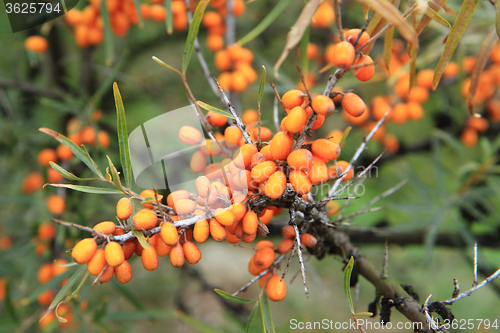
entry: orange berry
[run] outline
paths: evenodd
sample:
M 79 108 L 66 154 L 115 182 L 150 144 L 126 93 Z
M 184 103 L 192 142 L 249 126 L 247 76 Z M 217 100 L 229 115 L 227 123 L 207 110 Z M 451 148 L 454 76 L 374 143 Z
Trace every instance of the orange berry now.
M 27 175 L 23 181 L 22 188 L 23 192 L 26 194 L 30 194 L 42 188 L 45 182 L 42 175 L 38 172 L 36 171 Z
M 443 73 L 443 78 L 449 78 L 456 77 L 458 74 L 460 70 L 460 69 L 459 65 L 455 62 L 451 61 L 453 62 L 449 62 L 445 69 Z
M 37 279 L 40 284 L 44 284 L 51 280 L 54 276 L 54 274 L 53 265 L 49 263 L 45 263 L 40 266 L 40 267 L 37 273 Z
M 393 108 L 391 112 L 391 118 L 394 122 L 395 123 L 399 125 L 403 124 L 407 121 L 409 114 L 409 110 L 406 103 L 397 103 Z
M 88 262 L 93 256 L 97 249 L 97 244 L 93 238 L 85 238 L 77 243 L 73 249 L 71 254 L 74 260 L 79 264 L 84 264 Z
M 158 222 L 158 219 L 155 212 L 149 209 L 144 208 L 146 209 L 142 209 L 135 214 L 132 219 L 134 228 L 137 230 L 141 230 L 143 229 L 148 230 L 157 226 Z
M 116 208 L 116 214 L 119 219 L 123 220 L 127 220 L 131 215 L 133 211 L 133 206 L 132 201 L 128 198 L 121 198 L 118 202 Z
M 48 44 L 47 40 L 43 37 L 39 36 L 30 36 L 25 40 L 24 45 L 27 50 L 38 53 L 45 53 L 48 48 Z
M 308 120 L 308 117 L 306 112 L 302 107 L 298 106 L 291 109 L 286 118 L 285 126 L 288 131 L 292 133 L 296 133 L 302 131 L 306 124 Z
M 266 269 L 264 268 L 259 267 L 255 264 L 254 257 L 255 259 L 255 254 L 250 260 L 249 262 L 248 269 L 250 273 L 250 274 L 255 275 L 255 276 L 259 274 Z
M 282 228 L 282 233 L 283 237 L 291 239 L 294 239 L 296 235 L 294 227 L 290 225 L 287 225 Z
M 374 75 L 375 71 L 375 67 L 373 63 L 373 61 L 371 57 L 367 55 L 362 55 L 356 59 L 354 63 L 354 65 L 359 65 L 363 67 L 354 68 L 354 74 L 357 79 L 364 82 L 365 81 L 369 81 Z
M 390 108 L 390 106 L 384 97 L 380 96 L 377 96 L 373 98 L 371 102 L 372 108 L 371 107 L 372 114 L 375 120 L 379 120 L 383 118 L 383 117 L 387 112 Z
M 267 196 L 273 199 L 276 199 L 280 197 L 284 193 L 286 186 L 287 178 L 286 180 L 286 176 L 282 171 L 278 171 L 274 173 L 273 173 L 269 179 L 267 181 L 265 185 L 265 189 L 264 191 Z
M 340 67 L 349 68 L 353 62 L 355 57 L 355 50 L 352 44 L 346 41 L 335 44 L 333 51 L 333 55 L 332 62 L 336 67 Z
M 217 210 L 216 208 L 214 215 L 218 222 L 224 226 L 230 226 L 235 222 L 235 218 L 234 215 L 231 211 L 220 208 L 218 208 Z
M 275 244 L 268 240 L 260 240 L 255 246 L 256 249 L 262 249 L 266 247 L 271 247 L 269 248 L 275 249 Z
M 269 160 L 263 153 L 259 152 L 255 154 L 254 154 L 251 159 L 251 168 L 253 168 L 257 166 L 259 164 L 266 161 L 270 161 Z
M 365 111 L 366 110 L 366 106 L 363 100 L 357 95 L 353 93 L 348 93 L 346 94 L 345 94 L 342 100 L 342 105 L 345 111 L 351 115 L 351 116 L 358 117 L 362 115 Z
M 312 184 L 310 180 L 306 174 L 303 171 L 299 170 L 291 170 L 289 174 L 289 179 L 291 184 L 295 191 L 299 194 L 305 194 L 309 192 L 312 188 Z
M 174 206 L 175 210 L 178 215 L 185 215 L 193 213 L 196 208 L 196 203 L 193 201 L 189 199 L 180 199 L 182 200 L 177 200 L 174 204 Z
M 124 284 L 129 282 L 132 278 L 132 270 L 130 264 L 126 261 L 122 261 L 124 262 L 120 265 L 114 268 L 114 272 L 116 280 L 120 283 Z
M 231 67 L 231 60 L 229 54 L 226 50 L 222 49 L 222 50 L 217 51 L 214 56 L 214 63 L 216 68 L 221 72 L 227 72 Z M 225 86 L 222 83 L 220 79 L 222 77 L 219 76 L 218 81 L 221 83 L 221 86 L 224 90 Z M 225 73 L 228 74 L 230 73 Z
M 122 245 L 122 249 L 124 253 L 124 257 L 126 261 L 127 260 L 131 258 L 135 252 L 136 250 L 136 242 L 133 240 L 128 240 Z M 121 230 L 123 229 L 119 229 L 117 230 Z
M 385 133 L 385 129 L 384 125 L 381 125 L 375 132 L 373 135 L 373 139 L 378 141 L 382 139 L 383 139 Z M 371 121 L 366 124 L 366 132 L 368 133 L 372 131 L 375 127 L 377 124 L 377 122 Z
M 274 135 L 273 139 L 269 148 L 272 156 L 272 158 L 279 160 L 285 160 L 292 151 L 293 147 L 293 139 L 290 135 L 285 132 L 280 131 Z
M 65 203 L 64 199 L 60 196 L 56 194 L 49 196 L 48 200 L 47 201 L 47 207 L 49 211 L 53 214 L 60 215 L 64 213 L 65 209 Z
M 222 25 L 223 23 L 223 19 L 221 15 L 217 12 L 213 11 L 206 11 L 202 19 L 202 24 L 207 28 L 211 28 Z
M 461 140 L 465 147 L 474 147 L 477 143 L 478 139 L 478 135 L 476 130 L 472 128 L 467 128 L 465 129 L 464 129 L 461 135 Z
M 233 157 L 234 164 L 239 168 L 242 169 L 247 169 L 250 167 L 251 163 L 251 159 L 254 154 L 258 152 L 257 148 L 254 145 L 250 144 L 244 144 L 236 151 Z
M 168 222 L 166 223 L 165 223 L 161 226 L 160 235 L 161 238 L 166 245 L 173 246 L 177 244 L 179 239 L 178 232 L 176 228 L 173 223 L 169 222 Z
M 102 272 L 106 265 L 106 262 L 105 253 L 104 249 L 100 248 L 95 253 L 92 257 L 87 263 L 87 271 L 92 275 L 97 276 Z
M 123 250 L 119 243 L 115 242 L 111 242 L 106 245 L 105 250 L 105 255 L 106 261 L 110 266 L 115 267 L 119 266 L 123 263 L 125 259 Z
M 311 23 L 311 27 L 316 28 L 329 28 L 334 21 L 335 19 L 335 14 L 333 8 L 331 4 L 327 2 L 322 2 L 316 11 L 314 15 Z
M 201 257 L 201 253 L 198 247 L 193 243 L 189 241 L 183 244 L 182 247 L 184 254 L 184 256 L 187 262 L 192 265 L 196 264 L 200 261 Z
M 432 82 L 434 74 L 434 71 L 431 69 L 425 69 L 420 71 L 419 71 L 416 77 L 416 81 L 417 85 L 423 88 L 427 89 L 431 89 L 432 87 Z
M 143 20 L 146 20 L 150 18 L 150 6 L 148 4 L 142 3 L 140 5 L 141 16 Z
M 383 143 L 384 148 L 388 150 L 389 152 L 394 154 L 395 153 L 399 150 L 399 141 L 395 135 L 391 134 L 388 134 L 384 136 Z
M 145 247 L 142 253 L 141 260 L 144 268 L 149 271 L 153 271 L 158 268 L 159 263 L 158 256 L 154 247 L 150 246 L 146 248 Z
M 224 126 L 227 122 L 227 117 L 218 113 L 217 113 L 210 111 L 209 110 L 206 117 L 209 123 L 213 126 L 220 127 L 220 126 Z
M 56 170 L 50 167 L 50 168 L 47 169 L 47 178 L 49 183 L 56 183 L 60 182 L 63 178 L 63 176 L 59 174 Z
M 38 324 L 41 329 L 44 330 L 55 320 L 56 320 L 56 317 L 54 312 L 49 312 L 46 316 L 42 316 L 44 315 L 43 311 L 40 315 L 40 319 Z
M 214 218 L 212 218 L 209 224 L 210 234 L 214 240 L 219 242 L 223 241 L 226 237 L 226 231 L 223 225 L 220 223 Z
M 284 299 L 286 295 L 286 284 L 284 280 L 283 279 L 282 281 L 280 276 L 275 275 L 270 278 L 267 282 L 265 290 L 268 297 L 271 301 L 275 301 L 276 302 L 280 301 Z
M 193 153 L 190 163 L 190 167 L 192 171 L 196 173 L 200 173 L 204 171 L 206 167 L 207 161 L 206 155 L 205 155 L 200 151 L 198 150 Z
M 98 280 L 102 283 L 106 283 L 110 281 L 113 276 L 115 272 L 115 268 L 108 265 L 105 269 L 103 273 L 101 275 Z
M 363 32 L 359 38 L 359 40 L 358 37 L 362 30 L 358 29 L 351 29 L 346 32 L 345 33 L 345 39 L 352 44 L 354 44 L 357 39 L 358 41 L 358 42 L 355 48 L 357 49 L 367 42 L 370 38 L 370 36 L 367 32 L 363 31 Z M 362 50 L 364 51 L 368 48 L 366 47 Z
M 253 233 L 255 234 L 251 234 L 247 236 L 244 236 L 241 240 L 246 243 L 250 243 L 254 241 L 256 237 L 257 233 Z
M 271 275 L 271 273 L 269 270 L 266 274 L 259 279 L 259 287 L 262 289 L 267 282 Z
M 233 5 L 232 12 L 234 16 L 238 17 L 244 14 L 246 7 L 245 2 L 242 0 L 234 0 L 233 3 Z
M 470 73 L 472 72 L 475 66 L 476 61 L 476 57 L 474 56 L 466 56 L 462 61 L 462 68 L 463 68 L 465 72 Z
M 148 190 L 141 191 L 140 196 L 145 199 L 151 198 L 150 199 L 143 203 L 141 203 L 143 207 L 150 209 L 153 209 L 153 206 L 149 203 L 156 203 L 156 198 L 157 195 L 158 199 L 158 200 L 160 203 L 163 197 L 163 196 L 159 194 L 156 194 L 156 196 L 155 195 L 155 191 L 147 189 Z
M 177 243 L 176 245 L 172 247 L 170 254 L 170 261 L 172 266 L 175 267 L 180 267 L 184 264 L 184 260 L 185 258 L 183 248 L 180 243 Z
M 275 257 L 275 253 L 273 249 L 269 247 L 264 248 L 257 251 L 254 257 L 254 262 L 257 267 L 265 269 L 271 266 L 274 261 Z
M 276 162 L 272 161 L 265 161 L 255 166 L 251 171 L 251 175 L 252 179 L 260 183 L 267 181 L 272 174 L 276 172 L 277 168 Z
M 429 92 L 427 88 L 424 88 L 420 86 L 413 86 L 409 91 L 408 97 L 408 101 L 413 102 L 415 102 L 421 104 L 427 101 L 429 97 Z
M 244 215 L 242 222 L 242 224 L 243 232 L 248 235 L 249 235 L 253 234 L 257 232 L 258 222 L 259 221 L 256 213 L 250 210 Z
M 316 245 L 317 241 L 317 240 L 315 237 L 308 233 L 305 233 L 301 235 L 301 243 L 307 247 L 313 247 Z
M 54 225 L 52 223 L 48 222 L 43 222 L 38 228 L 37 234 L 38 234 L 39 239 L 43 241 L 46 240 L 50 240 L 55 237 L 56 233 L 56 229 Z
M 407 105 L 407 109 L 408 117 L 412 120 L 416 121 L 421 119 L 424 115 L 424 110 L 420 103 L 413 102 L 409 102 L 405 105 Z
M 281 254 L 284 254 L 289 252 L 293 248 L 294 244 L 294 240 L 292 239 L 284 239 L 283 242 L 282 240 L 278 246 L 277 252 Z
M 258 121 L 258 115 L 256 111 L 252 109 L 248 109 L 244 111 L 241 117 L 243 123 L 248 125 L 254 123 Z
M 212 52 L 215 52 L 224 48 L 224 39 L 221 35 L 217 34 L 209 34 L 205 42 L 206 47 Z
M 68 270 L 68 267 L 62 266 L 60 266 L 69 263 L 64 259 L 55 259 L 52 265 L 53 267 L 54 277 L 58 276 L 62 274 Z
M 312 108 L 316 113 L 324 116 L 328 116 L 332 114 L 335 110 L 335 105 L 333 101 L 327 96 L 323 95 L 319 95 L 315 97 L 314 97 L 311 104 Z
M 320 157 L 326 161 L 334 160 L 338 158 L 341 152 L 341 149 L 338 143 L 329 140 L 323 139 L 318 139 L 313 142 L 311 149 L 313 154 Z
M 47 148 L 40 151 L 40 153 L 38 155 L 38 163 L 43 166 L 49 166 L 49 162 L 57 162 L 57 155 L 55 150 L 53 149 Z
M 70 148 L 62 144 L 58 145 L 58 146 L 56 150 L 57 156 L 57 157 L 63 161 L 65 161 L 69 160 L 73 157 L 73 153 Z
M 260 128 L 260 135 L 261 141 L 265 141 L 269 140 L 272 136 L 272 132 L 269 128 L 262 126 Z M 256 139 L 258 136 L 258 127 L 257 127 L 253 129 L 253 135 Z
M 198 177 L 195 183 L 196 190 L 199 196 L 203 198 L 207 198 L 211 192 L 210 181 L 207 177 L 203 176 L 199 176 L 201 177 Z
M 282 97 L 282 102 L 284 107 L 288 110 L 290 110 L 296 107 L 300 106 L 304 103 L 304 99 L 305 95 L 301 90 L 296 89 L 286 92 Z
M 484 133 L 482 132 L 488 131 L 487 130 L 489 126 L 488 122 L 485 118 L 481 117 L 469 117 L 467 120 L 466 125 L 470 128 L 474 129 L 475 130 L 479 133 Z
M 203 137 L 201 132 L 195 128 L 190 126 L 184 126 L 180 128 L 179 133 L 179 139 L 184 143 L 191 145 L 195 145 L 199 144 L 202 140 Z
M 171 249 L 171 247 L 163 242 L 163 241 L 160 236 L 159 239 L 158 237 L 154 246 L 156 253 L 158 257 L 163 257 L 169 254 Z
M 260 222 L 261 222 L 266 225 L 268 225 L 274 215 L 274 213 L 272 209 L 266 208 L 261 212 L 260 217 Z
M 173 25 L 175 30 L 178 31 L 185 31 L 188 26 L 188 22 L 187 13 L 186 15 L 185 13 L 180 15 L 174 16 L 174 20 Z
M 234 214 L 235 218 L 236 221 L 240 221 L 243 218 L 247 211 L 247 209 L 245 205 L 242 203 L 240 202 L 233 205 L 230 210 Z
M 343 174 L 346 170 L 349 165 L 349 162 L 345 161 L 337 161 L 336 163 L 336 167 L 333 165 L 328 167 L 329 177 L 332 178 L 337 177 Z M 343 177 L 342 181 L 346 181 L 350 180 L 353 177 L 354 173 L 354 171 L 352 167 L 347 174 L 343 176 Z
M 313 156 L 311 152 L 309 150 L 301 148 L 301 149 L 294 150 L 293 152 L 288 155 L 287 162 L 290 167 L 296 170 L 307 170 L 312 162 Z
M 224 136 L 224 141 L 225 141 L 228 148 L 232 149 L 237 148 L 242 137 L 242 133 L 240 129 L 236 126 L 230 126 L 225 129 Z

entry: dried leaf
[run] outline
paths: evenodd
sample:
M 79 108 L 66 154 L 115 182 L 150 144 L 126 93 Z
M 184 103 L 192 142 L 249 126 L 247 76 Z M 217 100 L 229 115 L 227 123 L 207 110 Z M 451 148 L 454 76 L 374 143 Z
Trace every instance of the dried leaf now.
M 417 34 L 420 35 L 420 34 L 423 30 L 432 20 L 431 16 L 425 15 L 420 19 L 420 20 L 416 28 Z M 431 8 L 437 13 L 442 7 L 446 1 L 447 0 L 436 0 L 429 2 L 429 8 Z

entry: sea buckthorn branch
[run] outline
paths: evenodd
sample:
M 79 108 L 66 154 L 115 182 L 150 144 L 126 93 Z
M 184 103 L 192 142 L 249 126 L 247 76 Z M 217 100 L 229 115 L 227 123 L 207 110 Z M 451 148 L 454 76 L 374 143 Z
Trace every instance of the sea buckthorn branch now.
M 278 256 L 271 266 L 260 273 L 250 280 L 250 281 L 237 291 L 232 294 L 232 296 L 236 296 L 240 293 L 245 291 L 254 283 L 264 276 L 270 271 L 278 266 L 281 262 L 285 256 L 285 254 L 280 254 L 282 255 Z
M 227 0 L 226 3 L 227 12 L 225 20 L 226 20 L 226 39 L 227 45 L 231 45 L 235 43 L 236 41 L 236 22 L 235 18 L 233 14 L 233 6 L 234 0 Z
M 214 77 L 214 79 L 227 107 L 235 119 L 234 118 L 234 122 L 238 128 L 239 128 L 242 133 L 242 134 L 245 139 L 246 143 L 252 144 L 253 143 L 246 129 L 246 125 L 242 122 L 241 118 L 237 115 L 236 111 L 218 82 L 217 78 Z
M 356 151 L 345 171 L 348 172 L 356 162 L 370 140 L 374 134 L 380 127 L 388 116 L 392 109 L 389 109 L 386 113 L 376 124 L 373 128 L 364 139 L 360 146 Z M 340 184 L 342 180 L 342 177 L 335 182 L 331 188 L 328 193 L 328 197 L 332 197 Z M 377 162 L 381 156 L 379 155 L 376 159 Z M 365 170 L 369 168 L 367 167 Z
M 294 228 L 296 235 L 295 240 L 299 259 L 300 269 L 303 281 L 304 290 L 305 292 L 306 298 L 309 298 L 309 294 L 307 285 L 306 281 L 305 268 L 301 249 L 301 245 L 300 234 L 296 223 L 295 222 L 295 211 L 292 207 L 292 209 L 290 209 L 290 217 L 291 217 L 290 221 L 292 224 Z
M 339 34 L 339 38 L 341 41 L 345 41 L 345 37 L 344 32 L 342 26 L 341 12 L 339 2 L 338 0 L 334 0 L 334 9 L 336 22 L 337 28 Z
M 73 223 L 64 221 L 57 219 L 51 219 L 51 221 L 59 225 L 70 227 L 73 227 L 83 231 L 86 231 L 94 234 L 98 236 L 97 237 L 104 239 L 106 238 L 106 236 L 100 232 L 99 232 L 88 227 Z

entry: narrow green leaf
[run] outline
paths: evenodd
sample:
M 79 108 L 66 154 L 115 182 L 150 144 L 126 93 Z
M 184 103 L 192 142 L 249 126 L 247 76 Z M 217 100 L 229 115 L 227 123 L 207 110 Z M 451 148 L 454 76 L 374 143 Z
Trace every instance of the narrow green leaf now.
M 150 246 L 146 238 L 142 232 L 131 228 L 131 232 L 135 235 L 141 246 L 145 249 L 149 247 L 151 247 Z
M 206 110 L 214 112 L 225 116 L 231 119 L 235 119 L 233 115 L 225 111 L 210 105 L 205 103 L 201 101 L 197 101 L 197 104 L 202 108 Z
M 78 280 L 82 274 L 82 273 L 87 271 L 86 266 L 87 265 L 81 265 L 81 267 L 77 270 L 74 273 L 69 279 L 65 285 L 61 288 L 52 301 L 49 307 L 48 311 L 53 310 L 66 295 L 68 292 Z
M 10 281 L 8 281 L 5 287 L 6 288 L 6 292 L 4 302 L 5 308 L 7 313 L 14 323 L 18 326 L 19 324 L 19 319 L 16 313 L 15 308 L 12 302 L 11 295 L 11 285 Z
M 122 184 L 120 178 L 120 177 L 116 168 L 112 162 L 108 155 L 106 155 L 109 164 L 109 168 L 111 171 L 112 180 L 116 187 L 124 193 L 128 192 L 127 191 L 126 189 Z
M 310 39 L 310 25 L 306 30 L 303 37 L 301 41 L 300 48 L 302 64 L 302 71 L 306 74 L 308 73 L 309 69 L 309 59 L 307 54 L 307 50 Z
M 269 27 L 274 20 L 279 17 L 284 10 L 293 0 L 281 0 L 268 14 L 255 28 L 237 42 L 238 45 L 242 46 L 251 41 L 261 34 L 267 27 Z
M 352 129 L 352 127 L 350 126 L 348 127 L 344 130 L 343 135 L 339 143 L 339 145 L 342 149 L 344 145 L 347 138 L 349 134 Z
M 473 117 L 475 115 L 474 110 L 475 98 L 479 84 L 479 79 L 482 73 L 494 46 L 497 44 L 498 38 L 496 31 L 494 27 L 484 40 L 477 56 L 476 59 L 475 65 L 472 72 L 468 95 L 467 98 L 467 106 L 470 112 Z
M 153 56 L 152 59 L 160 65 L 165 68 L 170 70 L 174 71 L 180 75 L 181 75 L 180 71 L 179 71 L 176 69 L 167 64 L 155 56 Z
M 351 255 L 351 257 L 347 265 L 344 270 L 344 281 L 343 279 L 345 297 L 346 297 L 350 310 L 352 314 L 355 314 L 351 294 L 350 285 L 351 275 L 354 265 L 354 259 Z
M 140 1 L 138 0 L 134 0 L 134 4 L 138 18 L 138 25 L 141 30 L 144 26 L 144 24 L 142 18 L 140 6 Z
M 394 30 L 395 30 L 394 26 L 391 26 L 391 27 L 387 29 L 384 35 L 384 44 L 383 55 L 384 63 L 387 69 L 389 69 L 391 58 L 393 44 Z
M 266 70 L 265 66 L 262 66 L 263 70 L 260 81 L 258 93 L 258 108 L 260 109 L 261 102 L 263 97 L 265 84 L 266 74 Z
M 268 298 L 266 294 L 267 293 L 262 293 L 262 294 L 260 298 L 260 308 L 262 316 L 263 323 L 265 327 L 265 330 L 270 333 L 276 333 L 276 332 L 273 321 L 272 315 Z
M 180 319 L 184 321 L 185 323 L 194 328 L 198 331 L 202 333 L 219 333 L 219 330 L 217 330 L 204 323 L 201 321 L 194 318 L 193 317 L 183 313 L 182 313 L 177 317 Z
M 57 164 L 51 161 L 49 163 L 52 168 L 57 171 L 60 175 L 69 180 L 78 181 L 86 181 L 101 180 L 101 178 L 80 178 L 76 176 L 72 173 L 66 170 Z
M 222 290 L 217 288 L 213 290 L 215 291 L 215 292 L 226 299 L 241 304 L 250 304 L 255 302 L 258 300 L 253 300 L 245 299 L 235 296 L 233 296 Z
M 117 112 L 117 126 L 119 146 L 121 166 L 122 166 L 125 183 L 125 186 L 130 189 L 132 184 L 132 173 L 130 152 L 129 145 L 127 127 L 126 119 L 125 115 L 125 111 L 122 98 L 116 82 L 113 85 L 113 89 L 115 101 Z
M 51 183 L 43 185 L 46 186 L 51 186 L 55 187 L 66 188 L 81 192 L 87 193 L 98 194 L 123 194 L 123 192 L 119 190 L 115 189 L 87 186 L 68 184 L 54 184 Z
M 138 297 L 133 294 L 129 288 L 125 287 L 114 279 L 112 279 L 111 283 L 114 288 L 126 299 L 128 300 L 130 304 L 139 310 L 144 311 L 145 311 L 145 308 L 141 301 Z
M 410 83 L 409 88 L 410 89 L 415 85 L 416 81 L 416 72 L 417 62 L 418 48 L 416 47 L 411 47 L 410 45 L 410 62 L 409 75 L 409 79 Z
M 250 314 L 245 330 L 245 333 L 266 333 L 263 325 L 262 318 L 260 312 L 260 302 L 257 302 L 254 307 Z
M 438 23 L 448 28 L 451 28 L 451 25 L 447 20 L 440 16 L 438 12 L 437 12 L 429 6 L 426 11 L 425 15 L 429 16 L 431 18 Z
M 110 19 L 105 0 L 101 0 L 100 9 L 101 7 L 101 15 L 103 19 L 104 40 L 105 58 L 105 62 L 107 66 L 111 66 L 114 56 L 114 48 L 113 35 L 111 27 Z M 141 16 L 140 11 L 138 13 L 139 18 Z
M 437 87 L 446 67 L 451 59 L 457 46 L 471 19 L 478 2 L 478 0 L 464 0 L 463 4 L 447 38 L 444 50 L 434 71 L 433 84 L 432 88 L 435 90 Z
M 59 142 L 63 144 L 69 148 L 77 158 L 79 158 L 83 163 L 87 165 L 87 167 L 100 177 L 103 178 L 102 173 L 96 168 L 95 163 L 90 157 L 85 150 L 79 147 L 65 136 L 50 129 L 46 128 L 39 128 L 40 131 L 49 135 L 56 139 Z
M 85 145 L 82 144 L 80 147 L 87 157 L 91 164 L 93 169 L 97 170 L 98 173 L 101 178 L 102 176 L 102 174 L 100 170 L 95 162 L 91 157 L 88 151 L 85 146 Z
M 69 267 L 78 266 L 79 264 L 75 262 L 65 263 L 67 264 L 62 264 L 58 262 L 57 261 L 57 260 L 52 261 L 58 266 L 65 267 Z
M 173 17 L 171 8 L 171 4 L 172 0 L 165 0 L 164 3 L 167 14 L 165 20 L 167 33 L 170 35 L 173 33 Z
M 182 62 L 182 72 L 185 76 L 187 70 L 194 47 L 194 43 L 197 36 L 200 24 L 206 8 L 210 0 L 201 0 L 198 4 L 194 13 L 189 29 L 184 51 Z

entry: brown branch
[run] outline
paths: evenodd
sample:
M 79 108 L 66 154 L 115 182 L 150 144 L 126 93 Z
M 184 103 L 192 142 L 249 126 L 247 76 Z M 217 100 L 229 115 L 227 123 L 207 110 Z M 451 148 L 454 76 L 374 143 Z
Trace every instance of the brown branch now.
M 4 78 L 0 78 L 0 87 L 7 88 L 12 88 L 21 90 L 28 93 L 36 94 L 48 97 L 59 100 L 62 100 L 65 95 L 64 93 L 49 89 L 45 89 L 32 84 L 28 82 L 17 80 L 9 80 Z

